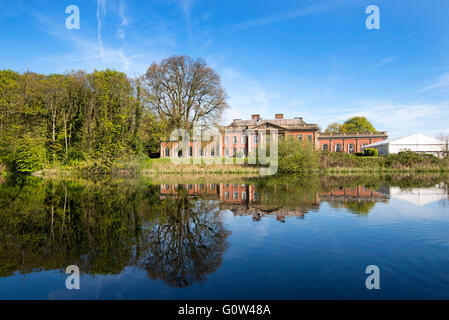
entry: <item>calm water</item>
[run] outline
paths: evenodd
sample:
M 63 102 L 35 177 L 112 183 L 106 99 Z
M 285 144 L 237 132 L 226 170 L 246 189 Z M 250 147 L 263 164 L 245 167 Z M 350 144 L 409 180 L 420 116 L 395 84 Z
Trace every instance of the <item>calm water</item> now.
M 173 177 L 155 181 L 144 177 L 58 180 L 21 177 L 0 180 L 0 299 L 249 299 L 358 298 L 367 299 L 390 298 L 449 298 L 449 209 L 447 177 L 422 176 L 418 177 L 354 178 L 307 178 L 285 177 L 255 180 L 207 178 L 203 179 L 178 181 Z M 65 268 L 69 265 L 78 265 L 81 271 L 80 290 L 67 290 Z M 367 290 L 365 268 L 369 265 L 377 265 L 380 270 L 380 290 Z

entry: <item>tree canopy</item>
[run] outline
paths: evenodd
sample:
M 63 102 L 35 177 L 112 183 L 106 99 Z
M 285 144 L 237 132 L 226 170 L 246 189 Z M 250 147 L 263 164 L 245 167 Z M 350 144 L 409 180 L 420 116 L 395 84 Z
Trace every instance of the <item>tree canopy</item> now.
M 159 63 L 153 63 L 148 69 L 143 78 L 143 82 L 147 93 L 147 102 L 150 107 L 163 121 L 167 123 L 170 130 L 182 128 L 190 131 L 195 124 L 201 124 L 205 125 L 218 124 L 223 112 L 228 106 L 226 102 L 226 93 L 221 86 L 220 76 L 201 59 L 194 60 L 187 56 L 174 56 L 163 60 Z
M 68 163 L 88 158 L 113 160 L 124 155 L 144 153 L 150 141 L 142 131 L 141 120 L 150 117 L 151 111 L 145 109 L 139 98 L 137 84 L 123 73 L 112 70 L 96 71 L 89 73 L 82 71 L 74 71 L 64 74 L 41 75 L 29 72 L 22 74 L 9 70 L 0 70 L 0 163 L 8 164 L 11 169 L 18 171 L 34 171 L 45 165 Z
M 337 133 L 342 132 L 342 125 L 340 123 L 336 122 L 335 122 L 328 125 L 325 131 L 327 133 Z
M 376 130 L 372 124 L 368 121 L 366 117 L 359 116 L 355 116 L 350 118 L 343 123 L 342 128 L 342 132 L 376 132 Z
M 329 124 L 325 131 L 331 133 L 352 132 L 378 132 L 371 123 L 366 117 L 360 116 L 356 116 L 348 119 L 342 124 L 336 122 Z
M 168 135 L 174 128 L 192 129 L 195 123 L 202 124 L 212 124 L 218 122 L 226 106 L 226 92 L 222 89 L 219 75 L 201 59 L 195 60 L 186 56 L 175 56 L 152 64 L 144 76 L 132 79 L 122 72 L 108 69 L 89 73 L 81 70 L 60 74 L 43 75 L 31 72 L 20 73 L 10 70 L 0 70 L 0 166 L 7 164 L 13 171 L 32 172 L 43 167 L 64 164 L 77 164 L 87 160 L 101 161 L 108 164 L 119 158 L 159 152 L 160 139 Z

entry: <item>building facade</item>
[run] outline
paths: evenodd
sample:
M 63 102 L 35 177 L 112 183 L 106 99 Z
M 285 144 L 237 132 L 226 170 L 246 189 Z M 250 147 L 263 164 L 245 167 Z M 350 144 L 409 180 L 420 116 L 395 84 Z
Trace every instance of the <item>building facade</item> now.
M 311 143 L 318 149 L 326 150 L 332 152 L 341 152 L 350 153 L 361 152 L 363 147 L 370 144 L 387 139 L 387 132 L 329 133 L 320 132 L 320 127 L 316 124 L 310 124 L 305 122 L 302 117 L 290 119 L 284 119 L 283 114 L 276 114 L 274 119 L 262 119 L 259 114 L 253 114 L 250 120 L 234 119 L 230 125 L 222 127 L 219 134 L 213 143 L 206 144 L 193 140 L 189 142 L 189 148 L 183 152 L 180 149 L 180 143 L 176 141 L 161 141 L 161 157 L 180 156 L 200 157 L 229 156 L 243 157 L 255 151 L 259 142 L 263 141 L 267 143 L 274 137 L 271 132 L 276 131 L 279 137 L 283 137 L 289 139 L 294 139 L 305 142 Z

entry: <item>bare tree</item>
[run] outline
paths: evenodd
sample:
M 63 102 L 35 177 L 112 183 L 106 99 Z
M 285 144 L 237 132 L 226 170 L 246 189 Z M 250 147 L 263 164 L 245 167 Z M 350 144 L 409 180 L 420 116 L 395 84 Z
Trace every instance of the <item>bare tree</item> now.
M 163 60 L 159 64 L 154 63 L 150 66 L 143 78 L 146 89 L 148 106 L 158 114 L 162 121 L 166 122 L 169 129 L 182 128 L 190 131 L 194 125 L 203 125 L 210 126 L 219 122 L 223 112 L 228 106 L 226 102 L 227 94 L 221 86 L 220 76 L 201 59 L 194 60 L 187 56 L 174 56 Z

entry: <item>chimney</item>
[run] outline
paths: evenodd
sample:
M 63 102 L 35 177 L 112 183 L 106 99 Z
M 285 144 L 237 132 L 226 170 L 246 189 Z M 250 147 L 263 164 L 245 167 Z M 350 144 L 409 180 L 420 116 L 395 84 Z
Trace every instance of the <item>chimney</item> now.
M 283 119 L 283 114 L 275 114 L 275 119 Z
M 253 114 L 252 117 L 253 120 L 259 120 L 260 118 L 260 114 Z

